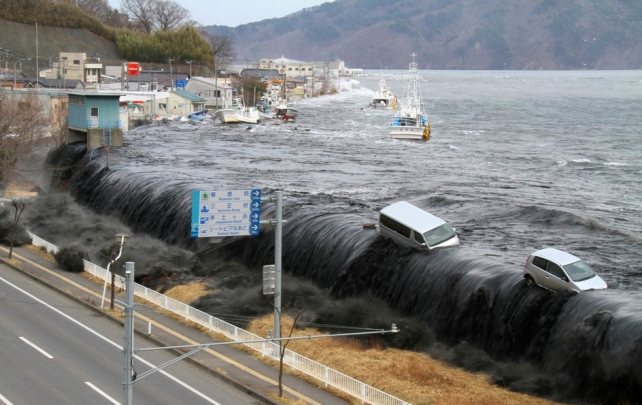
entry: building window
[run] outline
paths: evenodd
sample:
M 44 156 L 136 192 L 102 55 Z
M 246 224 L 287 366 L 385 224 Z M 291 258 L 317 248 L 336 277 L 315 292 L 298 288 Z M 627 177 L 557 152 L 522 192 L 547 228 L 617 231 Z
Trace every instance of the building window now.
M 91 107 L 90 110 L 90 116 L 93 117 L 98 117 L 99 115 L 99 108 L 97 107 Z
M 75 65 L 79 65 L 80 64 L 80 60 L 73 60 L 73 64 Z

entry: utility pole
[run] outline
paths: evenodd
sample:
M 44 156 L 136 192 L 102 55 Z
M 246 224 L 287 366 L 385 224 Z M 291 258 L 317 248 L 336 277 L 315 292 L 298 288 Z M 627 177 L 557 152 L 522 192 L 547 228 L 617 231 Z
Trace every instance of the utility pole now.
M 39 86 L 39 64 L 38 35 L 38 24 L 36 21 L 35 25 L 36 41 L 36 88 L 40 87 Z
M 168 58 L 169 65 L 170 71 L 170 90 L 174 89 L 173 88 L 172 70 L 172 63 L 173 59 L 172 58 Z
M 134 373 L 132 364 L 133 360 L 134 334 L 133 320 L 134 306 L 134 262 L 126 262 L 125 266 L 126 288 L 126 302 L 124 303 L 125 317 L 125 329 L 123 350 L 124 354 L 123 400 L 122 405 L 131 405 L 133 395 L 132 385 L 136 377 Z
M 276 217 L 275 240 L 275 284 L 274 307 L 274 316 L 273 335 L 274 339 L 281 339 L 281 326 L 280 322 L 281 312 L 281 296 L 282 254 L 282 191 L 278 190 L 276 194 L 277 199 L 276 204 Z M 280 353 L 281 341 L 277 340 L 279 348 L 279 355 Z

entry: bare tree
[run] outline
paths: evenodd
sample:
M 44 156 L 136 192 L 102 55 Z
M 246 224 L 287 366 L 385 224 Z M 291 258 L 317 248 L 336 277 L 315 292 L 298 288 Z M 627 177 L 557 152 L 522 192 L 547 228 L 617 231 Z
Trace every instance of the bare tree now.
M 4 179 L 14 167 L 19 158 L 29 152 L 34 144 L 40 140 L 48 123 L 47 114 L 43 113 L 42 104 L 34 93 L 15 95 L 8 93 L 0 93 L 0 182 Z
M 113 11 L 109 4 L 106 0 L 74 0 L 74 3 L 83 11 L 96 17 L 101 21 L 105 22 L 109 19 Z
M 122 9 L 131 19 L 136 21 L 147 33 L 151 33 L 155 28 L 155 22 L 154 11 L 157 0 L 122 0 L 121 5 Z
M 190 16 L 189 11 L 175 2 L 166 0 L 157 0 L 154 15 L 156 21 L 156 25 L 159 30 L 167 31 L 177 27 L 188 20 Z
M 27 201 L 20 199 L 12 199 L 11 205 L 14 209 L 14 218 L 11 225 L 10 234 L 10 248 L 9 250 L 8 259 L 11 259 L 17 231 L 20 219 L 23 212 L 27 205 Z
M 228 37 L 222 36 L 218 36 L 202 29 L 201 33 L 209 43 L 212 49 L 214 57 L 213 63 L 215 72 L 218 71 L 220 66 L 226 66 L 230 64 L 234 58 L 235 54 L 232 45 L 232 40 Z
M 166 31 L 175 28 L 188 21 L 190 15 L 189 11 L 175 2 L 170 0 L 122 0 L 122 9 L 129 15 L 130 19 L 134 20 L 140 25 L 142 29 L 148 33 L 158 30 Z

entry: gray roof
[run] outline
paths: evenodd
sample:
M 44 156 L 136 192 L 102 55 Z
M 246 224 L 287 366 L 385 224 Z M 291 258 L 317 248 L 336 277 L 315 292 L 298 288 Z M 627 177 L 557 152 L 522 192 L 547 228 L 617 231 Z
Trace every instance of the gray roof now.
M 246 68 L 241 71 L 241 76 L 251 77 L 270 78 L 274 78 L 281 77 L 281 74 L 275 69 L 256 69 Z

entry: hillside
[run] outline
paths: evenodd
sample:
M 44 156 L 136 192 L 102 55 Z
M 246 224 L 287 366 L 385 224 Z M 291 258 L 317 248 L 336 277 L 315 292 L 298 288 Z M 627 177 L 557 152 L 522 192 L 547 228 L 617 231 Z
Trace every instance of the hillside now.
M 238 60 L 256 60 L 262 57 L 286 57 L 305 60 L 343 59 L 350 67 L 379 68 L 406 68 L 411 52 L 417 52 L 419 68 L 457 69 L 638 69 L 642 67 L 642 1 L 618 0 L 601 1 L 593 0 L 412 0 L 337 0 L 277 19 L 270 19 L 237 27 L 211 26 L 205 28 L 214 34 L 229 36 L 233 41 Z
M 73 52 L 84 52 L 89 56 L 95 56 L 100 57 L 103 64 L 119 64 L 120 59 L 114 43 L 84 29 L 50 27 L 38 25 L 38 47 L 39 65 L 41 69 L 49 65 L 50 60 L 57 61 L 60 51 Z M 0 47 L 9 49 L 12 54 L 19 58 L 31 58 L 31 61 L 24 61 L 23 66 L 26 72 L 31 75 L 35 75 L 36 39 L 35 25 L 18 23 L 4 20 L 0 20 Z

